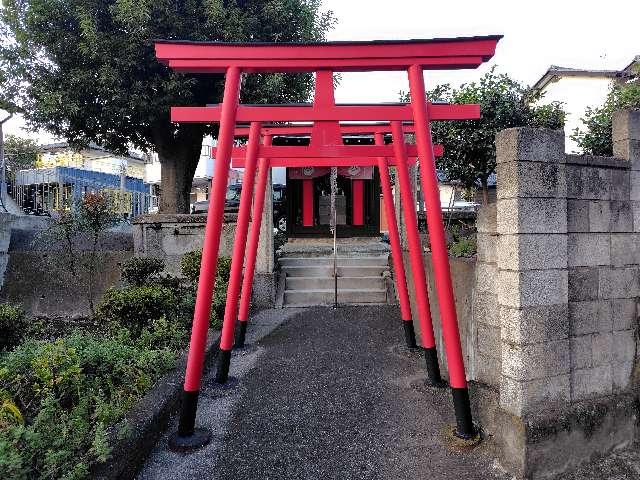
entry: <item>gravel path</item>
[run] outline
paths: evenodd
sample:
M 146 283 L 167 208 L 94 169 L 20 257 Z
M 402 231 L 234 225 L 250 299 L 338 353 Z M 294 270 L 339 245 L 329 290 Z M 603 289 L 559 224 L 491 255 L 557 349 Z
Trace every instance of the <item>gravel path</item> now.
M 233 355 L 230 387 L 220 387 L 213 382 L 213 372 L 205 379 L 201 397 L 198 424 L 209 428 L 215 433 L 212 443 L 198 452 L 185 455 L 168 452 L 164 436 L 139 476 L 139 480 L 158 479 L 300 480 L 305 479 L 494 479 L 510 479 L 490 457 L 486 443 L 466 452 L 452 446 L 446 435 L 447 427 L 454 424 L 449 389 L 431 389 L 423 386 L 423 361 L 418 354 L 405 351 L 398 311 L 395 307 L 365 307 L 268 310 L 257 315 L 250 326 L 250 347 Z M 637 478 L 621 476 L 615 479 Z
M 269 310 L 259 314 L 250 325 L 250 348 L 233 354 L 231 386 L 222 388 L 213 382 L 213 372 L 204 381 L 197 423 L 213 430 L 214 440 L 206 448 L 188 455 L 168 452 L 164 435 L 138 479 L 280 479 L 445 479 L 458 478 L 475 479 L 508 478 L 498 470 L 481 446 L 470 452 L 461 452 L 449 446 L 444 430 L 452 421 L 449 391 L 422 387 L 422 362 L 419 355 L 407 352 L 402 346 L 403 336 L 396 307 L 368 307 Z

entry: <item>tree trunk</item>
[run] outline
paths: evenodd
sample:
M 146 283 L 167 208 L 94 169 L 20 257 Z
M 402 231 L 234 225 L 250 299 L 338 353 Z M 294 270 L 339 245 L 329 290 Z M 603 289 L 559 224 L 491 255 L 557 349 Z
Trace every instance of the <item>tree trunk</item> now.
M 187 134 L 180 134 L 173 138 L 165 136 L 156 142 L 156 147 L 161 167 L 161 187 L 159 213 L 189 213 L 190 203 L 190 196 L 194 174 L 201 156 L 203 133 L 202 128 L 190 130 Z
M 483 206 L 484 206 L 488 205 L 489 201 L 488 192 L 488 183 L 487 178 L 482 178 L 481 181 L 482 187 L 482 192 Z

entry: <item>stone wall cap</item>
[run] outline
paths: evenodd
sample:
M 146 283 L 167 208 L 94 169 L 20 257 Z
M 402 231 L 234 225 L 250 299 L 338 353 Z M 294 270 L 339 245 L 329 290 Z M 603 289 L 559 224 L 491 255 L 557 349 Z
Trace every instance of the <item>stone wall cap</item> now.
M 625 159 L 616 157 L 573 154 L 567 154 L 566 163 L 572 165 L 580 165 L 600 167 L 606 167 L 620 169 L 629 169 L 630 163 Z
M 140 215 L 132 219 L 132 224 L 165 224 L 163 223 L 171 224 L 175 223 L 186 224 L 205 224 L 207 220 L 207 214 L 143 214 L 145 215 Z M 224 223 L 235 223 L 237 220 L 237 213 L 224 213 Z

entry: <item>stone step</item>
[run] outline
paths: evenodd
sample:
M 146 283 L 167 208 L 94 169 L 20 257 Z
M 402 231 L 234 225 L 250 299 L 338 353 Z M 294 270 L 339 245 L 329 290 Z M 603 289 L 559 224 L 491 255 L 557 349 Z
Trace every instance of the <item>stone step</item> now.
M 290 276 L 285 279 L 286 290 L 313 290 L 334 289 L 334 276 L 319 277 L 315 276 L 305 277 Z M 385 290 L 385 279 L 381 276 L 372 276 L 370 277 L 338 277 L 338 289 L 372 289 Z
M 290 266 L 282 267 L 282 272 L 289 277 L 334 277 L 333 265 L 329 266 Z M 343 277 L 366 277 L 381 276 L 384 272 L 389 270 L 389 266 L 375 266 L 340 266 L 337 268 L 338 276 Z
M 388 266 L 389 262 L 389 258 L 387 254 L 380 256 L 364 256 L 344 257 L 338 256 L 337 261 L 338 266 Z M 293 266 L 333 266 L 334 257 L 283 257 L 279 259 L 279 264 L 284 267 Z
M 295 307 L 325 305 L 332 305 L 334 302 L 334 289 L 319 289 L 317 290 L 285 290 L 284 295 L 284 307 Z M 386 290 L 372 289 L 344 289 L 338 291 L 338 303 L 347 304 L 383 304 L 387 303 L 387 294 Z
M 328 257 L 333 255 L 333 241 L 329 242 L 325 239 L 321 240 L 317 239 L 291 239 L 278 250 L 283 257 L 308 257 L 312 258 L 323 257 Z M 337 241 L 337 250 L 339 256 L 351 256 L 349 257 L 365 256 L 388 255 L 390 251 L 389 245 L 376 239 L 366 238 L 359 241 L 353 238 L 347 239 L 339 239 Z

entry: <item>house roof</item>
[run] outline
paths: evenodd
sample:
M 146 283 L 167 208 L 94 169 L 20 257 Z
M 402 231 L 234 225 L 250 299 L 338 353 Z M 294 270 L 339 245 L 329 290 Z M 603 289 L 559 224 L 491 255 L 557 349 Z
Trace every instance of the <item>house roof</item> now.
M 142 161 L 143 159 L 142 155 L 135 152 L 129 151 L 127 155 L 122 155 L 116 154 L 97 144 L 90 142 L 86 147 L 86 149 L 99 151 L 112 154 L 124 158 L 129 158 Z M 60 150 L 69 149 L 73 147 L 67 142 L 56 142 L 58 143 L 45 144 L 38 146 L 42 152 L 47 152 L 56 150 Z
M 579 69 L 552 65 L 538 81 L 533 85 L 532 89 L 535 91 L 539 91 L 545 88 L 550 83 L 558 78 L 571 76 L 580 77 L 609 78 L 617 78 L 621 76 L 622 71 L 614 70 Z
M 634 58 L 626 67 L 621 70 L 624 72 L 631 72 L 635 66 L 640 66 L 640 55 L 638 55 L 634 57 Z
M 636 55 L 629 64 L 620 70 L 610 70 L 584 69 L 574 68 L 551 65 L 547 71 L 542 76 L 531 88 L 535 91 L 540 91 L 553 81 L 561 77 L 567 77 L 571 76 L 580 77 L 609 78 L 620 78 L 625 76 L 630 73 L 635 66 L 640 65 L 640 55 Z

